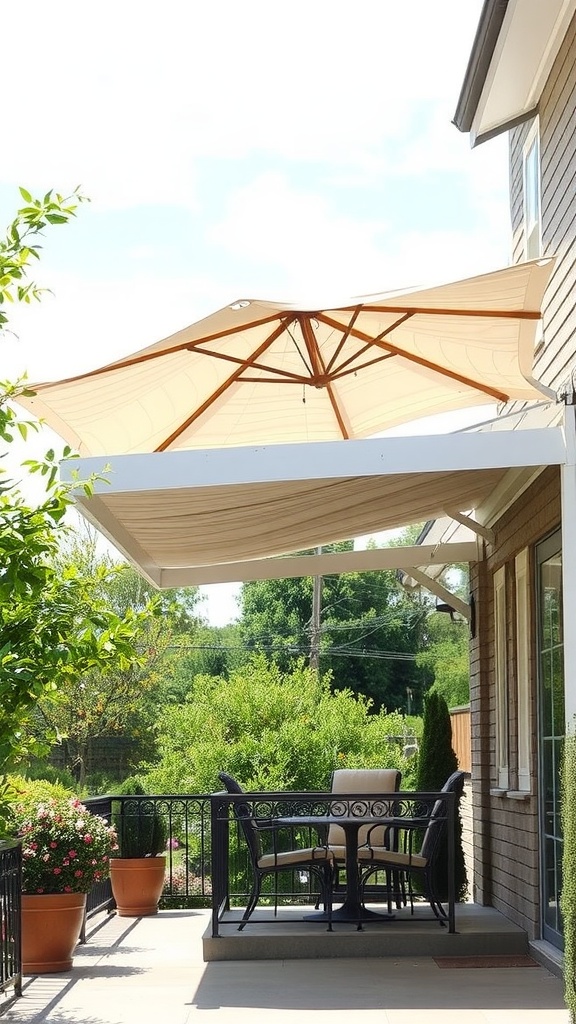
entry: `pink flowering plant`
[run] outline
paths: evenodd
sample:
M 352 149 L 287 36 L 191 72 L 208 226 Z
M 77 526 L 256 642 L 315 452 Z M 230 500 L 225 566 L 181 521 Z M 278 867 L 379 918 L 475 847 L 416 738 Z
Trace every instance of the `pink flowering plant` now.
M 48 798 L 37 801 L 25 801 L 12 807 L 12 834 L 22 842 L 23 874 L 22 892 L 29 894 L 88 892 L 94 884 L 108 878 L 110 857 L 117 848 L 116 832 L 103 818 L 89 812 L 76 797 Z

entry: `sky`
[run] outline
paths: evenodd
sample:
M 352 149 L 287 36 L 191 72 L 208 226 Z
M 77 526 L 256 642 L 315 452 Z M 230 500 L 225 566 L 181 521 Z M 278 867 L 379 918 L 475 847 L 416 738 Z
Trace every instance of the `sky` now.
M 511 262 L 506 139 L 497 139 L 474 150 L 452 122 L 481 7 L 481 0 L 353 0 L 275 0 L 216 0 L 201 4 L 194 0 L 102 0 L 93 6 L 65 0 L 19 0 L 2 8 L 2 78 L 10 87 L 3 128 L 0 161 L 0 223 L 9 224 L 20 201 L 18 185 L 42 196 L 50 187 L 66 195 L 78 185 L 91 202 L 82 205 L 74 222 L 47 232 L 35 279 L 53 292 L 33 307 L 13 310 L 10 335 L 0 342 L 1 379 L 27 373 L 31 382 L 56 379 L 89 370 L 158 340 L 239 298 L 319 302 L 402 287 L 445 282 L 496 269 Z M 234 616 L 237 607 L 229 589 L 209 588 L 205 612 L 216 625 Z

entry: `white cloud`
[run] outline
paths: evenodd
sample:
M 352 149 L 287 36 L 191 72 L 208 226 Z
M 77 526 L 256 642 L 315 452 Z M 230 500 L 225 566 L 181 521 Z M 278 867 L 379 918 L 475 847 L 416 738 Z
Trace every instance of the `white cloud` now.
M 25 4 L 12 4 L 3 11 L 3 81 L 13 82 L 20 115 L 10 122 L 10 146 L 4 148 L 2 179 L 34 186 L 80 182 L 96 203 L 114 208 L 153 202 L 197 206 L 197 158 L 208 157 L 229 160 L 252 154 L 273 154 L 292 161 L 327 161 L 345 166 L 363 165 L 379 153 L 384 139 L 402 146 L 414 110 L 442 101 L 447 122 L 455 105 L 468 46 L 480 4 L 462 4 L 462 0 L 415 0 L 399 5 L 379 0 L 359 0 L 352 6 L 343 0 L 294 0 L 289 4 L 257 0 L 242 5 L 233 0 L 204 5 L 183 0 L 165 0 L 160 9 L 150 0 L 103 0 L 79 21 L 77 2 L 30 0 Z
M 465 225 L 459 230 L 431 231 L 423 224 L 421 231 L 393 231 L 385 221 L 377 219 L 361 220 L 340 214 L 324 196 L 291 187 L 286 177 L 279 173 L 262 176 L 230 195 L 223 218 L 209 229 L 209 239 L 240 260 L 266 261 L 271 280 L 276 277 L 278 291 L 263 297 L 283 299 L 346 300 L 350 295 L 459 278 L 490 270 L 508 263 L 506 232 L 486 232 L 483 222 L 475 229 Z
M 148 273 L 128 280 L 92 277 L 88 279 L 69 275 L 54 275 L 51 284 L 56 294 L 44 298 L 42 303 L 15 310 L 11 317 L 11 326 L 17 337 L 9 336 L 2 339 L 3 377 L 10 378 L 26 370 L 30 380 L 37 382 L 75 375 L 119 358 L 174 332 L 228 303 L 232 297 L 231 290 L 212 278 L 200 276 L 160 278 Z

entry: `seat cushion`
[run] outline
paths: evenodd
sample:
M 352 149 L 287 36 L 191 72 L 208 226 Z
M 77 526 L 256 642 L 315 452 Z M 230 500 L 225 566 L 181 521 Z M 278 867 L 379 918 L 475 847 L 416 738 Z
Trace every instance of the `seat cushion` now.
M 258 867 L 263 869 L 294 866 L 302 865 L 303 869 L 309 862 L 330 863 L 334 860 L 332 852 L 325 847 L 316 847 L 314 848 L 305 848 L 269 853 L 263 855 L 258 858 Z
M 383 867 L 387 866 L 394 867 L 408 867 L 424 868 L 427 863 L 427 859 L 419 854 L 410 854 L 392 851 L 382 847 L 363 847 L 358 850 L 358 859 L 360 863 L 369 862 L 382 862 Z

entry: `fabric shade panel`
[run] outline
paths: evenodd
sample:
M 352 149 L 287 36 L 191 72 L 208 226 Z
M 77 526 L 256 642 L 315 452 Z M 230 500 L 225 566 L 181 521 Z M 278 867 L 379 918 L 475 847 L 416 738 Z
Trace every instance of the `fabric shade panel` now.
M 228 579 L 242 579 L 234 573 L 234 564 L 269 558 L 442 516 L 448 510 L 462 511 L 476 508 L 504 484 L 513 468 L 563 464 L 566 449 L 560 427 L 535 430 L 393 438 L 247 449 L 231 449 L 110 457 L 108 479 L 97 479 L 90 496 L 78 488 L 78 509 L 159 587 L 212 581 L 210 567 L 228 566 Z M 77 472 L 82 480 L 105 471 L 106 459 L 95 457 L 63 463 L 63 477 L 72 480 Z

